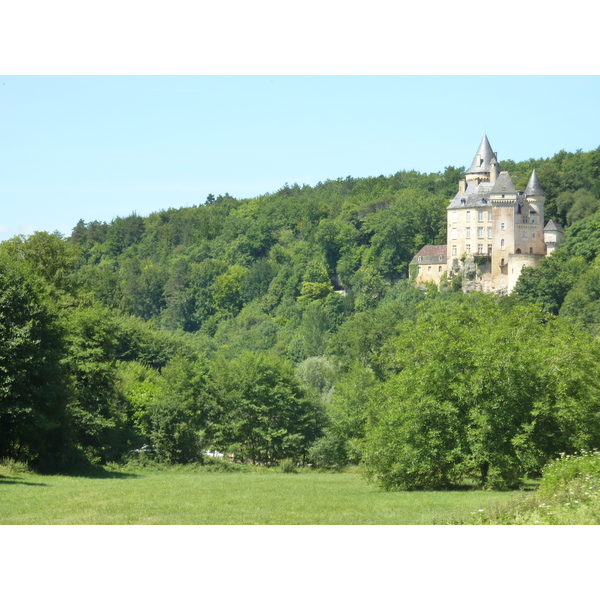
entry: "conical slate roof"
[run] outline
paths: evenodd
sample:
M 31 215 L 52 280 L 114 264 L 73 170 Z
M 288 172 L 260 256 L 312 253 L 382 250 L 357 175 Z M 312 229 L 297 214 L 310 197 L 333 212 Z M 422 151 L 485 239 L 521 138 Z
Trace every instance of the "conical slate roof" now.
M 508 172 L 506 171 L 502 171 L 495 182 L 490 194 L 515 194 L 516 191 Z
M 482 140 L 471 165 L 467 173 L 488 173 L 490 170 L 490 161 L 495 158 L 494 153 L 486 135 L 485 134 Z M 477 160 L 479 155 L 481 160 Z
M 540 183 L 536 173 L 535 168 L 532 173 L 526 188 L 525 193 L 526 196 L 545 195 L 545 193 Z
M 554 222 L 555 221 L 550 220 L 546 225 L 544 228 L 544 231 L 553 231 L 564 232 L 564 231 L 563 227 L 559 224 Z

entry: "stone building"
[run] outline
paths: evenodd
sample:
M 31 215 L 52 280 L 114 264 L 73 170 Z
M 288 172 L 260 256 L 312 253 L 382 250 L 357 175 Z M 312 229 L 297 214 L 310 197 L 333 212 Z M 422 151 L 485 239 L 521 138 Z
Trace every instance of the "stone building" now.
M 545 195 L 534 169 L 525 190 L 516 190 L 508 173 L 502 170 L 485 134 L 464 180 L 460 181 L 458 193 L 450 202 L 447 211 L 447 246 L 426 246 L 413 258 L 412 263 L 419 265 L 416 283 L 439 282 L 443 276 L 459 276 L 463 279 L 463 291 L 475 290 L 503 294 L 511 293 L 523 267 L 537 267 L 541 258 L 551 253 L 562 242 L 563 228 L 551 221 L 544 229 L 544 213 Z M 426 257 L 437 256 L 438 263 L 423 263 Z
M 411 262 L 417 263 L 418 267 L 415 281 L 418 283 L 434 282 L 437 286 L 445 275 L 447 263 L 446 245 L 426 245 L 416 254 Z

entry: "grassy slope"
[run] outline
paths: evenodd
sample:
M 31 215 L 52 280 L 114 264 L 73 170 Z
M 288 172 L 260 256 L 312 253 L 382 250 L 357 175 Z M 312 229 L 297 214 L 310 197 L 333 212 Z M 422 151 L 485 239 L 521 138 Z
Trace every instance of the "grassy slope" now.
M 332 524 L 431 524 L 434 518 L 450 514 L 465 515 L 505 496 L 501 493 L 472 491 L 430 492 L 383 492 L 368 484 L 356 474 L 301 473 L 297 474 L 267 473 L 186 473 L 141 471 L 98 479 L 94 478 L 22 474 L 0 478 L 0 524 Z

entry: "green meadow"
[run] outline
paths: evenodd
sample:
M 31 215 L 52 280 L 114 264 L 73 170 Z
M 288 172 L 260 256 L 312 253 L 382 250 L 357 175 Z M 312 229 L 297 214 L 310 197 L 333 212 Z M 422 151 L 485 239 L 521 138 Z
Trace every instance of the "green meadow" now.
M 128 472 L 104 469 L 90 476 L 42 475 L 27 473 L 6 473 L 0 476 L 0 524 L 34 524 L 79 525 L 88 524 L 249 525 L 354 525 L 421 525 L 453 519 L 466 519 L 474 511 L 485 510 L 489 502 L 506 498 L 506 493 L 469 490 L 425 492 L 385 492 L 366 482 L 359 474 L 308 472 L 289 474 L 278 472 L 211 473 L 180 470 L 144 470 Z

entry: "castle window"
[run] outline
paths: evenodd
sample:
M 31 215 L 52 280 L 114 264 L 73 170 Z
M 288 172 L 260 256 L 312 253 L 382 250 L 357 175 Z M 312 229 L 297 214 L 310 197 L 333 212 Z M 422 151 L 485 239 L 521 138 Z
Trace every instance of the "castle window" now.
M 431 273 L 432 269 L 432 267 L 430 266 L 428 266 L 428 272 Z
M 418 266 L 418 273 L 420 274 L 422 270 L 422 267 L 420 266 Z
M 504 250 L 505 246 L 505 241 L 506 240 L 502 239 L 501 240 L 500 246 L 501 250 Z
M 422 262 L 422 256 L 419 256 L 418 259 L 419 262 Z
M 471 215 L 470 211 L 467 211 L 466 214 L 466 221 L 469 222 L 470 222 L 471 218 Z
M 478 211 L 478 220 L 479 222 L 483 222 L 484 218 L 484 211 Z
M 478 227 L 477 232 L 477 237 L 480 239 L 484 237 L 484 228 L 482 227 Z
M 484 197 L 482 200 L 482 204 L 487 204 L 487 201 Z
M 477 249 L 477 253 L 479 254 L 483 254 L 483 244 L 478 244 Z
M 492 220 L 492 211 L 488 211 L 488 222 L 491 222 Z
M 487 235 L 488 239 L 491 239 L 492 237 L 492 229 L 493 228 L 489 227 L 487 229 Z
M 457 247 L 458 246 L 454 245 L 452 247 L 452 256 L 456 256 L 457 254 Z
M 533 254 L 533 249 L 531 246 L 529 249 L 529 253 L 532 254 Z
M 461 199 L 461 203 L 462 205 L 466 204 L 466 199 L 464 198 Z
M 466 247 L 466 253 L 469 254 L 470 254 L 471 250 L 470 244 L 467 244 Z
M 457 222 L 457 213 L 458 212 L 454 211 L 452 213 L 452 222 Z
M 501 230 L 504 231 L 505 229 L 505 223 L 501 223 Z
M 468 226 L 466 229 L 466 239 L 470 239 L 471 237 L 471 230 Z
M 487 249 L 487 254 L 490 255 L 492 254 L 492 244 L 488 244 Z
M 442 266 L 439 266 L 438 268 L 438 272 L 441 273 L 442 271 Z

